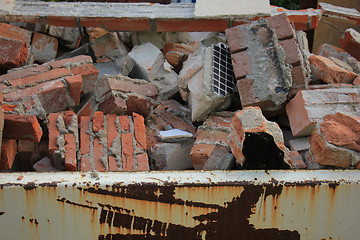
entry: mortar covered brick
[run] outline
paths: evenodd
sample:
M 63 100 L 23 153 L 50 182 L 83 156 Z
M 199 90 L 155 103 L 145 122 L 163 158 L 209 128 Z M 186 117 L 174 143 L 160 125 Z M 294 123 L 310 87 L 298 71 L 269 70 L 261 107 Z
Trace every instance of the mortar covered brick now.
M 30 45 L 31 38 L 32 32 L 23 28 L 4 23 L 0 23 L 0 36 L 3 37 L 11 39 L 15 39 L 27 43 L 27 45 Z
M 295 66 L 299 65 L 301 60 L 299 55 L 298 48 L 298 47 L 294 38 L 290 39 L 286 39 L 281 41 L 279 41 L 279 43 L 285 52 L 286 57 L 285 59 L 285 63 L 288 64 Z
M 0 69 L 3 73 L 4 72 L 9 69 L 19 67 L 25 65 L 28 57 L 29 52 L 28 50 L 28 46 L 26 42 L 14 39 L 11 39 L 0 37 Z
M 4 114 L 4 121 L 3 138 L 7 139 L 26 140 L 32 141 L 39 142 L 42 136 L 43 132 L 40 126 L 36 117 L 32 115 L 10 114 Z
M 13 163 L 15 159 L 15 157 L 17 153 L 17 141 L 13 139 L 4 139 L 3 141 L 2 139 L 1 151 L 0 170 L 7 170 L 11 169 Z
M 40 73 L 39 74 L 11 80 L 9 82 L 10 85 L 16 87 L 21 86 L 25 86 L 48 81 L 57 79 L 68 76 L 71 76 L 71 72 L 68 69 L 64 68 L 57 68 L 59 69 L 54 69 L 46 72 Z
M 52 60 L 56 57 L 58 49 L 58 40 L 55 38 L 51 36 L 37 32 L 35 32 L 33 36 L 33 37 L 31 45 L 31 52 L 34 57 L 34 60 L 41 63 L 47 62 Z
M 50 69 L 48 66 L 44 65 L 37 65 L 33 67 L 26 66 L 14 69 L 11 69 L 11 71 L 7 71 L 9 72 L 0 76 L 0 82 L 2 82 L 5 80 L 10 81 L 10 80 L 22 78 L 27 77 L 32 75 L 36 75 L 43 72 L 49 71 Z
M 289 20 L 286 14 L 284 13 L 282 14 L 280 14 L 267 18 L 266 19 L 270 27 L 274 30 L 276 35 L 279 40 L 288 39 L 294 38 L 293 37 L 293 29 Z
M 77 152 L 79 148 L 78 117 L 73 111 L 69 111 L 54 113 L 49 114 L 48 118 L 49 142 L 49 157 L 53 166 L 60 170 L 75 171 L 77 170 L 77 160 L 78 162 Z
M 360 108 L 360 88 L 333 88 L 331 89 L 325 89 L 305 90 L 299 91 L 293 99 L 286 105 L 286 111 L 289 118 L 291 128 L 293 136 L 305 136 L 310 135 L 315 128 L 317 122 L 318 122 L 325 116 L 329 114 L 334 114 L 338 112 L 345 114 L 351 114 L 349 115 L 359 116 Z
M 91 116 L 82 116 L 80 124 L 80 143 L 81 161 L 80 165 L 82 171 L 96 170 L 97 171 L 137 171 L 149 169 L 147 155 L 145 151 L 146 145 L 146 134 L 143 116 L 136 114 L 129 116 L 125 115 L 119 116 L 112 114 L 105 115 L 101 112 L 96 112 Z
M 85 55 L 81 55 L 71 58 L 63 59 L 49 62 L 48 65 L 53 69 L 57 68 L 61 68 L 65 67 L 66 68 L 70 68 L 78 66 L 84 64 L 92 63 L 92 59 L 91 56 Z
M 240 41 L 242 45 L 238 46 L 236 40 L 234 45 L 229 44 L 235 76 L 241 86 L 238 85 L 239 93 L 243 107 L 248 106 L 260 106 L 268 111 L 275 112 L 281 108 L 286 101 L 292 84 L 292 80 L 289 66 L 286 63 L 286 54 L 280 45 L 275 33 L 271 28 L 266 20 L 260 19 L 249 24 L 241 25 L 226 30 L 227 37 L 231 39 L 240 36 Z M 297 46 L 293 44 L 294 49 L 289 49 L 290 56 L 298 57 Z M 283 40 L 286 41 L 293 41 L 291 40 Z M 241 81 L 245 78 L 244 82 Z

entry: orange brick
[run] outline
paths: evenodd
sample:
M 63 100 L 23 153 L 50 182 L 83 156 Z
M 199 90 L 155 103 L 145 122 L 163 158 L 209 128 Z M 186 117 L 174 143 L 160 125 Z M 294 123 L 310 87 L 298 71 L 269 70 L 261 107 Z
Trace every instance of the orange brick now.
M 90 162 L 90 160 L 88 156 L 84 156 L 81 158 L 80 171 L 81 171 L 85 172 L 94 170 L 94 168 Z
M 36 117 L 32 115 L 10 114 L 4 114 L 4 121 L 3 138 L 7 139 L 26 140 L 32 141 L 39 142 L 42 136 L 42 130 L 38 122 Z
M 126 132 L 130 131 L 130 120 L 128 116 L 119 116 L 120 123 L 121 127 L 121 130 Z
M 204 144 L 195 144 L 191 151 L 190 156 L 192 163 L 195 169 L 198 170 L 202 169 L 202 168 L 205 163 L 209 158 L 216 145 Z
M 88 154 L 90 151 L 90 135 L 88 134 L 90 122 L 91 120 L 90 116 L 81 116 L 80 127 L 80 137 L 81 141 L 80 144 L 80 148 L 81 154 Z
M 106 150 L 104 147 L 104 146 L 99 138 L 95 138 L 94 141 L 94 153 L 95 169 L 98 171 L 103 172 L 107 170 L 106 167 L 106 166 L 103 161 L 107 161 L 107 159 L 104 159 Z
M 50 158 L 52 158 L 52 155 L 57 149 L 58 151 L 57 138 L 60 134 L 60 132 L 58 129 L 57 124 L 57 120 L 60 115 L 60 113 L 50 113 L 48 117 L 48 126 L 47 124 L 48 129 L 49 141 L 49 146 Z
M 118 133 L 118 132 L 116 124 L 117 115 L 113 114 L 109 114 L 108 116 L 107 114 L 107 142 L 108 148 L 111 148 L 114 140 L 117 137 Z M 109 160 L 110 162 L 110 159 Z
M 69 64 L 74 63 L 88 62 L 92 62 L 92 58 L 90 56 L 84 55 L 80 55 L 72 58 L 64 59 L 53 61 L 49 63 L 50 67 L 54 69 L 55 68 L 60 68 L 64 67 Z
M 144 119 L 141 115 L 134 113 L 131 115 L 133 116 L 134 128 L 134 134 L 137 145 L 137 148 L 145 149 L 147 148 L 146 143 L 146 133 L 145 128 Z
M 106 18 L 100 18 L 102 17 L 96 18 L 94 17 L 90 18 L 84 17 L 80 17 L 80 21 L 82 26 L 87 27 L 101 27 L 109 31 L 150 31 L 150 23 L 148 19 L 146 18 L 135 18 L 137 19 L 121 18 L 112 19 Z
M 12 139 L 3 139 L 2 142 L 1 149 L 1 153 L 0 170 L 7 170 L 11 169 L 13 163 L 15 159 L 15 157 L 17 153 L 17 144 L 16 140 Z
M 77 76 L 66 77 L 65 79 L 68 84 L 71 98 L 74 100 L 76 106 L 80 104 L 80 98 L 82 86 L 82 76 L 80 75 L 75 75 Z
M 109 171 L 118 171 L 119 168 L 115 157 L 113 156 L 109 156 Z
M 77 149 L 75 141 L 75 137 L 74 134 L 68 133 L 70 134 L 65 134 L 65 170 L 70 171 L 77 171 Z
M 93 130 L 95 133 L 99 132 L 99 131 L 104 129 L 104 116 L 103 112 L 98 111 L 93 114 Z
M 140 171 L 147 171 L 151 170 L 149 168 L 148 155 L 145 153 L 140 154 L 136 155 L 137 165 L 137 169 L 135 170 Z
M 95 82 L 97 81 L 98 75 L 98 71 L 94 65 L 92 64 L 84 64 L 77 67 L 72 68 L 71 71 L 73 75 L 81 75 L 82 77 L 82 93 L 86 93 L 90 92 L 94 90 Z
M 131 133 L 123 133 L 121 137 L 122 152 L 123 166 L 123 170 L 126 171 L 134 171 L 134 167 L 133 146 L 133 134 Z

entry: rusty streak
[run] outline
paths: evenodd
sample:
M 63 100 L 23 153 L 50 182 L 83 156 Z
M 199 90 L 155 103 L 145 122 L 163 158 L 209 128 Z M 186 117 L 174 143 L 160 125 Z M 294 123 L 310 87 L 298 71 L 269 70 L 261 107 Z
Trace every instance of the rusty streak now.
M 97 207 L 89 206 L 84 204 L 72 202 L 73 201 L 68 200 L 65 198 L 58 198 L 57 201 L 73 205 L 77 206 L 91 209 L 95 210 L 99 209 Z
M 130 213 L 124 213 L 113 211 L 113 209 L 106 210 L 103 205 L 99 220 L 101 224 L 108 224 L 109 226 L 137 230 L 141 231 L 145 234 L 131 235 L 131 239 L 203 239 L 205 233 L 205 240 L 222 239 L 234 239 L 238 240 L 247 239 L 255 240 L 270 239 L 276 239 L 297 240 L 301 238 L 297 231 L 284 230 L 280 230 L 276 228 L 266 229 L 256 229 L 249 221 L 250 216 L 253 214 L 252 210 L 262 195 L 268 196 L 270 195 L 275 197 L 282 193 L 282 186 L 275 186 L 269 184 L 267 185 L 253 185 L 243 186 L 244 190 L 239 197 L 233 199 L 233 201 L 227 204 L 227 207 L 219 208 L 217 212 L 197 216 L 193 218 L 201 223 L 192 228 L 175 224 L 162 222 L 155 220 L 130 215 Z M 113 234 L 99 235 L 98 239 L 128 239 L 129 235 Z M 172 187 L 168 185 L 168 191 L 172 192 Z M 166 192 L 163 188 L 162 192 Z
M 28 182 L 27 184 L 22 187 L 26 190 L 26 191 L 36 189 L 37 188 L 35 184 L 35 182 Z
M 130 198 L 133 199 L 150 201 L 163 203 L 172 204 L 182 205 L 195 207 L 219 209 L 223 207 L 216 204 L 208 204 L 200 202 L 186 201 L 174 197 L 176 187 L 174 185 L 170 186 L 158 186 L 154 184 L 133 184 L 125 186 L 120 186 L 115 183 L 112 187 L 112 190 L 90 187 L 86 189 L 83 189 L 83 191 L 95 194 L 115 196 L 116 197 Z M 159 195 L 155 194 L 160 191 Z

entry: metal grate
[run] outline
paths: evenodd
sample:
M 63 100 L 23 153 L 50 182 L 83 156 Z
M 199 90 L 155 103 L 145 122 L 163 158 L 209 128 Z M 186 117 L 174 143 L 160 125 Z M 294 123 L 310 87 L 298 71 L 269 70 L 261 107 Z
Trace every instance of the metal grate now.
M 230 52 L 228 46 L 222 43 L 213 46 L 213 60 L 212 65 L 213 69 L 212 80 L 212 91 L 222 96 L 225 96 L 232 93 L 235 85 L 235 78 L 231 58 Z

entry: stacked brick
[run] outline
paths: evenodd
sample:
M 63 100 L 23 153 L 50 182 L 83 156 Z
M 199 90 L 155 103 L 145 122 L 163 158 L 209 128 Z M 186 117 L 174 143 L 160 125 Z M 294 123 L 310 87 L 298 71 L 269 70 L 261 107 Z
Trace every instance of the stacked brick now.
M 141 115 L 134 113 L 130 116 L 125 115 L 119 116 L 112 114 L 104 115 L 103 112 L 96 112 L 91 116 L 85 116 L 81 117 L 80 130 L 80 152 L 81 156 L 79 170 L 84 171 L 142 171 L 149 170 L 148 157 L 146 151 L 146 143 L 144 119 Z
M 192 162 L 195 169 L 199 170 L 203 168 L 205 164 L 213 153 L 214 150 L 217 150 L 216 146 L 228 147 L 227 139 L 231 131 L 230 122 L 231 124 L 232 114 L 226 114 L 226 112 L 224 116 L 211 116 L 197 129 L 196 138 L 194 145 L 191 151 L 190 156 Z
M 80 104 L 80 97 L 81 93 L 86 93 L 92 91 L 94 85 L 97 78 L 97 71 L 92 62 L 91 57 L 87 56 L 79 56 L 70 59 L 60 60 L 51 62 L 41 65 L 34 66 L 15 69 L 0 77 L 0 82 L 4 96 L 5 111 L 21 114 L 34 115 L 43 119 L 48 113 L 59 112 L 74 107 Z
M 99 78 L 95 88 L 95 93 L 96 101 L 100 104 L 98 109 L 106 114 L 131 114 L 132 112 L 136 112 L 146 118 L 151 114 L 153 107 L 153 101 L 158 97 L 158 90 L 156 86 L 144 80 L 136 79 L 131 79 L 122 75 L 116 76 L 110 76 L 106 75 Z
M 305 62 L 294 35 L 294 31 L 288 19 L 285 14 L 281 14 L 265 19 L 261 19 L 255 22 L 249 24 L 237 26 L 226 30 L 227 39 L 231 53 L 235 76 L 238 81 L 238 86 L 241 102 L 243 107 L 250 106 L 257 106 L 270 111 L 278 110 L 287 101 L 289 91 L 294 90 L 303 89 L 307 87 Z
M 72 111 L 68 111 L 64 112 L 58 113 L 53 113 L 49 114 L 48 118 L 49 140 L 49 155 L 53 166 L 60 170 L 74 171 L 78 170 L 77 166 L 78 166 L 79 137 L 78 128 L 78 118 L 76 114 Z

